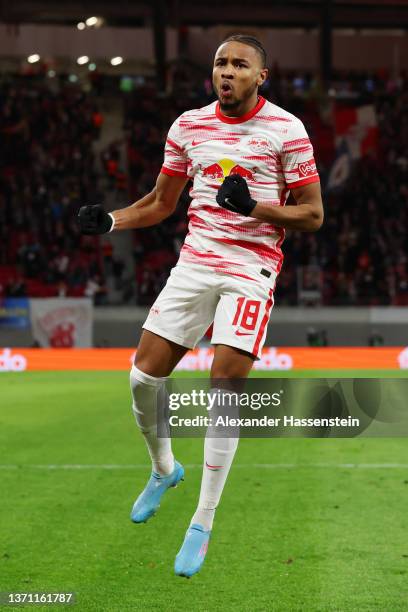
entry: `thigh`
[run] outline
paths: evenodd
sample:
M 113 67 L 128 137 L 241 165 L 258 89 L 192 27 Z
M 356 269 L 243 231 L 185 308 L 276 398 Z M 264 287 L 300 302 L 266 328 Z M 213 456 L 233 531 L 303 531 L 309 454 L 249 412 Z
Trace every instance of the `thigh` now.
M 143 373 L 156 377 L 164 377 L 169 376 L 178 363 L 186 353 L 188 349 L 144 329 L 136 352 L 135 364 Z
M 273 291 L 276 279 L 261 279 L 257 282 L 241 282 L 234 278 L 226 282 L 216 310 L 212 340 L 212 344 L 221 344 L 241 350 L 251 355 L 256 359 L 260 357 L 266 336 L 267 326 L 273 305 Z
M 212 386 L 219 386 L 220 382 L 220 379 L 243 379 L 247 377 L 252 367 L 255 357 L 250 354 L 237 348 L 221 344 L 218 344 L 215 348 L 213 361 L 211 369 L 211 376 Z
M 213 320 L 218 300 L 217 287 L 215 275 L 209 274 L 207 270 L 191 266 L 177 266 L 172 270 L 166 285 L 151 308 L 143 328 L 173 343 L 189 349 L 194 348 L 196 344 L 202 337 Z

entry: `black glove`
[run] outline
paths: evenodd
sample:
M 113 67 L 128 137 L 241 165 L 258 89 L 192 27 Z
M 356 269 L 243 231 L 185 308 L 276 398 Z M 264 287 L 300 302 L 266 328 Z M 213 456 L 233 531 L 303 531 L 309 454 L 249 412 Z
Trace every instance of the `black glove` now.
M 78 223 L 82 234 L 91 235 L 103 234 L 109 232 L 113 224 L 112 217 L 105 211 L 101 205 L 87 205 L 80 208 L 78 215 Z
M 251 198 L 249 190 L 245 179 L 240 174 L 234 174 L 226 177 L 217 193 L 216 200 L 221 207 L 248 217 L 255 207 L 257 202 Z

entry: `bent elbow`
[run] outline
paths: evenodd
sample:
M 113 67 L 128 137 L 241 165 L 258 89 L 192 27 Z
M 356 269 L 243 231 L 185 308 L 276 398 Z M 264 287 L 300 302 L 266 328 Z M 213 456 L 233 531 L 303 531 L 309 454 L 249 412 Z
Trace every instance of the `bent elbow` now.
M 317 231 L 322 227 L 324 220 L 324 215 L 322 214 L 316 221 L 316 226 L 315 231 Z
M 318 212 L 314 213 L 312 220 L 313 232 L 316 232 L 322 227 L 324 219 L 324 214 L 323 209 Z
M 323 225 L 324 217 L 323 213 L 319 214 L 314 214 L 310 220 L 309 229 L 309 231 L 314 232 L 318 231 L 321 227 Z

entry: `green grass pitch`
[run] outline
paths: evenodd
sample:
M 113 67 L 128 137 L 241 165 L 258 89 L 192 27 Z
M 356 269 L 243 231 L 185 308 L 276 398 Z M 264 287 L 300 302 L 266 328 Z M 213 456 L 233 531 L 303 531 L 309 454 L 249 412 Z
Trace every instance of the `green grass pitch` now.
M 145 483 L 150 471 L 143 441 L 133 421 L 126 372 L 30 372 L 19 374 L 0 374 L 0 592 L 75 591 L 77 596 L 76 610 L 101 612 L 144 611 L 291 611 L 371 611 L 391 612 L 408 610 L 408 473 L 402 464 L 408 464 L 406 439 L 366 439 L 340 440 L 298 439 L 242 440 L 217 515 L 207 558 L 201 573 L 189 580 L 173 576 L 173 563 L 197 501 L 201 476 L 202 440 L 175 439 L 173 448 L 178 459 L 187 465 L 185 483 L 166 494 L 158 514 L 145 525 L 133 525 L 128 518 L 131 505 Z M 348 468 L 341 464 L 374 464 L 378 467 Z M 396 377 L 396 372 L 370 373 Z M 327 373 L 313 373 L 326 378 Z

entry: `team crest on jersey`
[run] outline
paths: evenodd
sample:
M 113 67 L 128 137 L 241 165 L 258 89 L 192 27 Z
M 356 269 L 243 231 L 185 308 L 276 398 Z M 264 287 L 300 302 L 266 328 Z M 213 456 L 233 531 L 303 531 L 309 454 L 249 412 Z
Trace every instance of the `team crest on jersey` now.
M 270 146 L 270 142 L 267 138 L 262 135 L 254 135 L 249 137 L 248 141 L 246 143 L 251 150 L 255 153 L 263 153 L 267 151 Z

